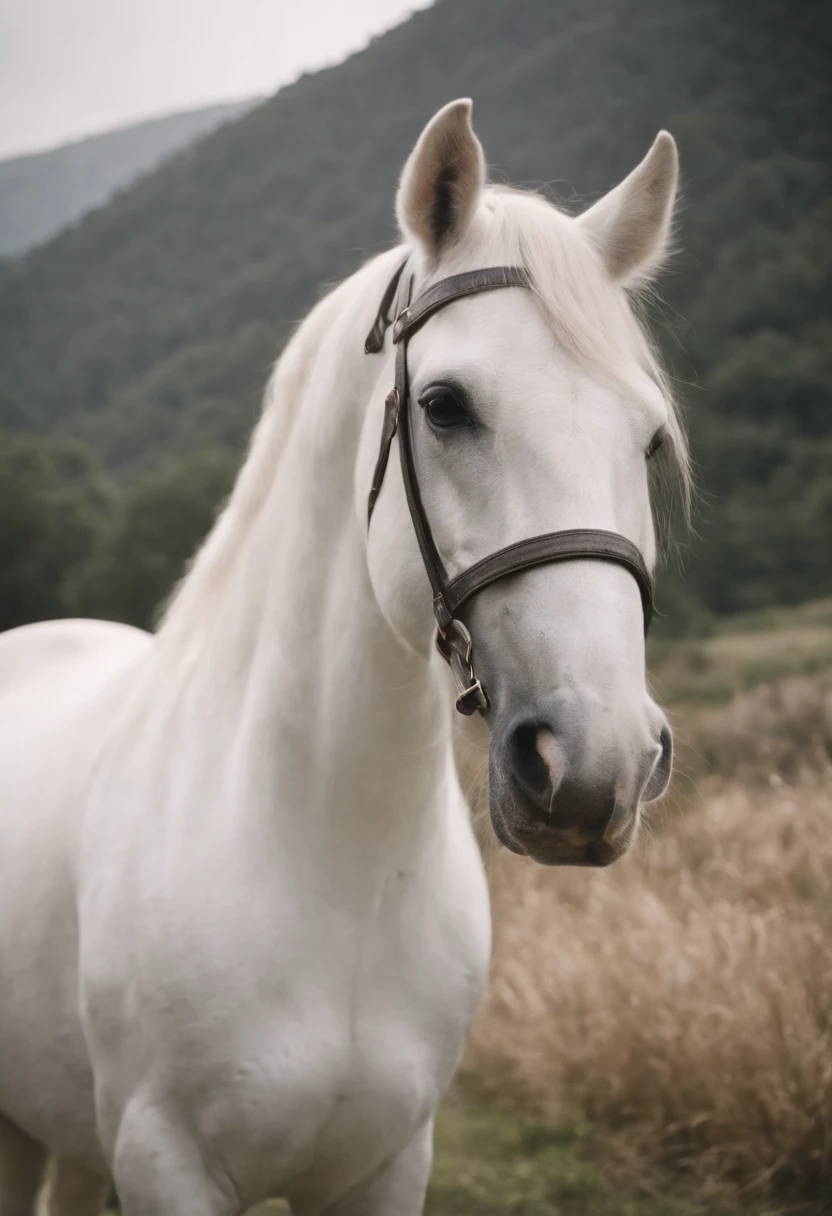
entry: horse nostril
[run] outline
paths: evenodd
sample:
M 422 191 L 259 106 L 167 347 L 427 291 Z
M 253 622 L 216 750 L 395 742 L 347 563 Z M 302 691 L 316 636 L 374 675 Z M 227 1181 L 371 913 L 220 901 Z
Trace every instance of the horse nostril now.
M 672 733 L 666 722 L 662 727 L 659 736 L 660 755 L 655 761 L 643 791 L 642 796 L 644 802 L 650 802 L 661 796 L 666 790 L 671 776 L 673 759 L 673 752 Z
M 560 749 L 553 733 L 548 729 L 533 722 L 526 722 L 515 728 L 511 741 L 513 777 L 520 790 L 547 812 L 553 789 L 558 783 L 561 760 Z
M 542 727 L 537 730 L 536 741 L 536 750 L 545 763 L 549 776 L 550 785 L 553 787 L 557 785 L 562 774 L 563 762 L 563 757 L 555 735 L 548 728 Z

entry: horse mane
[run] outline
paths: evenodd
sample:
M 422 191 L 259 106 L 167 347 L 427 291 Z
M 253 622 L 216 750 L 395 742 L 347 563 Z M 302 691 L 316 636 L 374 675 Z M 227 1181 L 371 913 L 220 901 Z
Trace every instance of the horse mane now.
M 230 495 L 202 545 L 170 597 L 160 621 L 158 632 L 167 636 L 190 633 L 195 622 L 220 595 L 230 579 L 238 553 L 258 517 L 277 476 L 296 423 L 308 381 L 335 315 L 342 305 L 342 292 L 359 279 L 367 279 L 364 290 L 370 308 L 374 310 L 396 259 L 390 250 L 374 259 L 320 300 L 296 329 L 273 368 L 264 392 L 261 414 L 251 436 L 247 454 Z
M 274 367 L 266 386 L 260 418 L 252 433 L 247 455 L 230 495 L 203 544 L 194 556 L 186 573 L 173 592 L 160 623 L 159 632 L 168 635 L 188 627 L 208 600 L 212 602 L 228 581 L 237 555 L 266 500 L 292 433 L 315 352 L 312 334 L 317 333 L 316 309 L 295 332 Z
M 638 394 L 636 372 L 646 373 L 661 390 L 669 408 L 668 444 L 679 478 L 686 511 L 691 497 L 690 457 L 681 416 L 657 352 L 640 317 L 638 291 L 612 284 L 594 247 L 570 217 L 538 193 L 502 186 L 489 186 L 483 193 L 482 203 L 464 241 L 427 275 L 428 281 L 480 265 L 510 264 L 528 267 L 533 288 L 556 337 L 568 351 L 615 382 L 624 392 Z M 404 246 L 377 256 L 324 298 L 299 326 L 274 367 L 265 390 L 261 417 L 253 433 L 247 456 L 228 501 L 171 598 L 158 628 L 165 636 L 191 630 L 199 614 L 222 593 L 232 575 L 235 560 L 273 485 L 297 418 L 313 362 L 348 284 L 363 285 L 368 329 L 387 280 L 406 250 Z

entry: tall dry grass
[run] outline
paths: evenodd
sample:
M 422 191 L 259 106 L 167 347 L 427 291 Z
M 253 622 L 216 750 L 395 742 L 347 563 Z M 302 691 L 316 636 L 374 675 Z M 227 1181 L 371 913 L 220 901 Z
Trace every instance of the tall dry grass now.
M 793 676 L 737 694 L 728 706 L 715 708 L 683 707 L 677 715 L 681 743 L 679 765 L 681 776 L 701 778 L 713 774 L 737 780 L 752 787 L 778 779 L 794 784 L 832 771 L 832 671 L 817 677 Z
M 472 1036 L 467 1064 L 485 1084 L 554 1119 L 592 1122 L 599 1150 L 626 1181 L 657 1182 L 671 1172 L 684 1172 L 714 1198 L 751 1192 L 789 1193 L 832 1212 L 832 772 L 823 738 L 829 704 L 825 692 L 805 686 L 739 698 L 720 715 L 709 711 L 697 724 L 729 770 L 754 772 L 752 784 L 710 777 L 702 796 L 667 806 L 628 857 L 607 871 L 548 871 L 502 853 L 490 863 L 496 944 L 490 990 Z

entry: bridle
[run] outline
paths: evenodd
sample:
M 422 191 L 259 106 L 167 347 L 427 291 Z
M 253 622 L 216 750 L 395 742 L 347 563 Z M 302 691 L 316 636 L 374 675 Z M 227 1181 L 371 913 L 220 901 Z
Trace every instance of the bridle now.
M 558 561 L 592 559 L 617 563 L 627 569 L 637 582 L 641 596 L 646 634 L 653 614 L 653 581 L 638 548 L 624 536 L 599 529 L 570 529 L 540 535 L 510 544 L 475 563 L 453 579 L 449 579 L 438 551 L 421 496 L 414 461 L 410 420 L 407 351 L 409 339 L 436 311 L 459 299 L 495 289 L 512 287 L 531 288 L 531 277 L 526 269 L 508 266 L 482 269 L 451 276 L 429 287 L 411 304 L 412 277 L 408 286 L 405 304 L 392 321 L 392 339 L 396 346 L 395 383 L 385 402 L 381 441 L 368 501 L 368 528 L 384 479 L 393 438 L 398 431 L 402 476 L 410 514 L 431 588 L 437 625 L 436 646 L 451 667 L 459 691 L 455 706 L 464 715 L 488 710 L 488 697 L 472 666 L 472 638 L 458 614 L 463 605 L 482 589 L 503 578 L 541 564 Z M 365 352 L 372 355 L 382 350 L 407 260 L 398 267 L 385 292 L 372 328 L 365 342 Z

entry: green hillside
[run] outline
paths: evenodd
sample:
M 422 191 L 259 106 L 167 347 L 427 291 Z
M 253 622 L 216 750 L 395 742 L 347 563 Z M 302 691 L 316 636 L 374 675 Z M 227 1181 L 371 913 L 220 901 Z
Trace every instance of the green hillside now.
M 688 559 L 687 598 L 720 612 L 832 592 L 832 325 L 828 319 L 832 207 L 829 106 L 832 16 L 825 0 L 762 0 L 754 6 L 701 0 L 440 0 L 338 67 L 301 79 L 240 121 L 213 134 L 43 249 L 0 271 L 0 427 L 83 438 L 108 470 L 133 477 L 214 445 L 239 450 L 251 426 L 268 366 L 320 289 L 393 239 L 392 200 L 399 166 L 428 116 L 453 96 L 474 96 L 476 125 L 497 178 L 546 187 L 575 208 L 616 182 L 640 159 L 659 127 L 671 128 L 680 145 L 685 183 L 678 254 L 664 285 L 665 307 L 653 310 L 687 407 L 702 492 L 694 557 Z M 684 598 L 668 589 L 665 604 L 681 615 Z
M 253 102 L 222 104 L 161 117 L 77 141 L 46 152 L 15 157 L 0 162 L 0 256 L 18 255 L 43 243 L 93 209 L 101 206 L 139 177 L 156 169 L 168 157 L 252 108 Z

